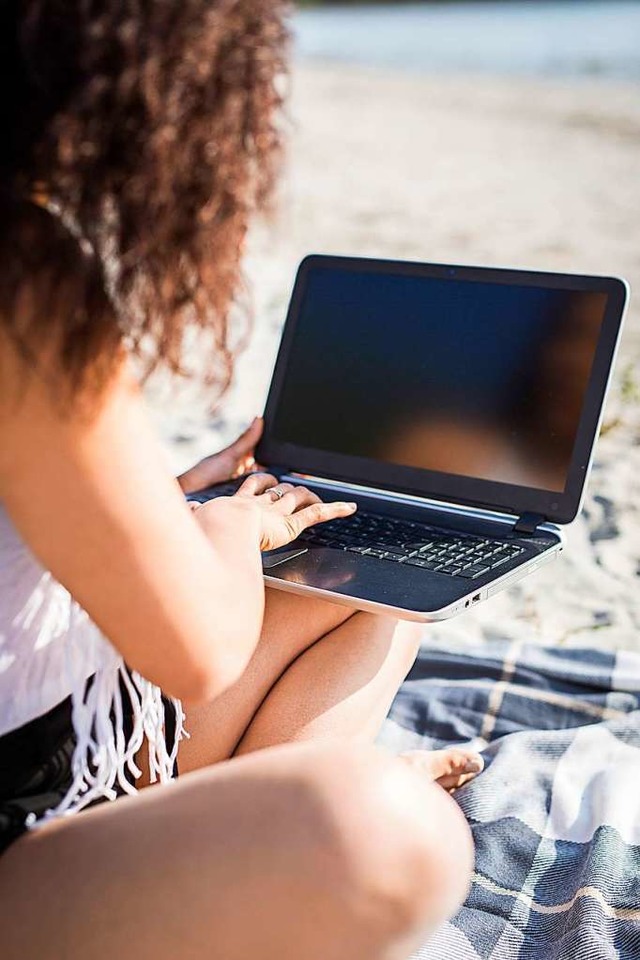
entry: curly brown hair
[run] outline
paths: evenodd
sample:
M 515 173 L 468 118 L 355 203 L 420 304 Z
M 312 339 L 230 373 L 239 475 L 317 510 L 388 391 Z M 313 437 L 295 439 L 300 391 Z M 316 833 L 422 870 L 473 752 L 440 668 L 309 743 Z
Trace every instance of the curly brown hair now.
M 278 168 L 282 142 L 280 123 L 288 41 L 286 0 L 4 0 L 0 5 L 0 50 L 14 80 L 0 96 L 0 190 L 2 194 L 0 323 L 26 356 L 43 335 L 56 336 L 64 369 L 76 386 L 87 379 L 86 372 L 126 348 L 142 359 L 146 373 L 162 365 L 174 372 L 185 372 L 185 342 L 194 328 L 213 341 L 207 376 L 224 387 L 231 375 L 230 312 L 240 290 L 240 253 L 251 214 L 266 207 Z M 15 309 L 27 283 L 31 288 L 28 308 Z M 59 314 L 56 334 L 51 319 Z

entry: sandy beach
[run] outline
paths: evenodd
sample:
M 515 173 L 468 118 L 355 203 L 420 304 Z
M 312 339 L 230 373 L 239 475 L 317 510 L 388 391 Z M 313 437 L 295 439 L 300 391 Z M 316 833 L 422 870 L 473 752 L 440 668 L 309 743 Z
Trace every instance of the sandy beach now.
M 555 79 L 499 78 L 483 75 L 423 76 L 365 67 L 306 63 L 295 66 L 289 110 L 290 149 L 276 223 L 256 230 L 247 264 L 255 311 L 253 340 L 237 365 L 235 383 L 215 418 L 207 417 L 203 404 L 184 388 L 179 398 L 153 395 L 158 422 L 176 471 L 228 441 L 263 406 L 296 264 L 308 252 L 328 252 L 623 275 L 640 290 L 640 86 L 630 81 L 575 78 Z M 472 640 L 495 635 L 522 642 L 640 649 L 640 307 L 632 301 L 584 512 L 569 530 L 567 550 L 560 560 L 465 616 L 426 629 L 425 637 Z

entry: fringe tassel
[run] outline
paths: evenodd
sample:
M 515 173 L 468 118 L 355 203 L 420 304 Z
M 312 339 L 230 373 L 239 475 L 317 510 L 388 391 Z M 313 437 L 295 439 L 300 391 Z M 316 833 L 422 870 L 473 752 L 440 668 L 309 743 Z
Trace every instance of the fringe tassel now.
M 142 775 L 134 759 L 146 738 L 148 745 L 150 782 L 166 783 L 172 779 L 180 741 L 188 736 L 184 727 L 184 715 L 180 700 L 172 699 L 176 717 L 176 731 L 172 749 L 168 751 L 165 733 L 165 713 L 161 690 L 138 673 L 129 671 L 122 658 L 104 639 L 104 661 L 89 686 L 84 678 L 74 677 L 72 691 L 72 722 L 77 739 L 72 762 L 73 781 L 67 793 L 57 807 L 48 810 L 39 820 L 33 813 L 27 820 L 28 829 L 33 829 L 55 818 L 76 813 L 98 799 L 115 800 L 120 792 L 135 796 L 137 789 L 127 777 L 127 772 L 136 780 Z M 132 729 L 129 739 L 125 738 L 122 687 L 126 690 L 132 709 Z M 69 660 L 74 659 L 70 643 Z

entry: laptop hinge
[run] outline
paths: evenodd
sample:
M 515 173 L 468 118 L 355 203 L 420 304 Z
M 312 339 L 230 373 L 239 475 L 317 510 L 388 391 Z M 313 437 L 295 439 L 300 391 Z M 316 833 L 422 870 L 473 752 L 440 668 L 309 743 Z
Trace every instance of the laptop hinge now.
M 539 526 L 547 522 L 545 516 L 538 514 L 529 512 L 525 512 L 517 520 L 513 528 L 513 532 L 523 536 L 532 536 L 536 534 Z

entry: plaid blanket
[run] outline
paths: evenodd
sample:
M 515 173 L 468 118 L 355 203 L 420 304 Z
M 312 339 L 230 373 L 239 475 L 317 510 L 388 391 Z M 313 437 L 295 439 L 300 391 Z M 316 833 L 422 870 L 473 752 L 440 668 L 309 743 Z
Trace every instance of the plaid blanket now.
M 496 641 L 452 651 L 441 646 L 425 647 L 395 701 L 379 741 L 395 751 L 468 743 L 483 752 L 486 772 L 457 792 L 457 800 L 471 825 L 476 847 L 476 866 L 470 895 L 458 914 L 421 948 L 415 960 L 640 960 L 640 654 L 571 649 L 548 649 Z

